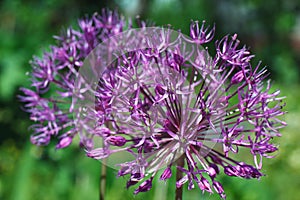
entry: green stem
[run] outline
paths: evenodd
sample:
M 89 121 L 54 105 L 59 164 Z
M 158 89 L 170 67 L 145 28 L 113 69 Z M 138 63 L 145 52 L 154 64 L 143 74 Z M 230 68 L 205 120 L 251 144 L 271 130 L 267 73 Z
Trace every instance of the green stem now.
M 106 160 L 103 160 L 101 168 L 100 182 L 99 189 L 99 200 L 105 200 L 106 183 L 106 173 L 107 171 Z
M 176 193 L 175 200 L 182 200 L 183 187 L 177 188 L 176 186 Z M 183 177 L 182 172 L 183 171 L 180 171 L 177 167 L 176 172 L 176 181 L 180 180 Z M 181 156 L 177 161 L 177 166 L 184 167 L 184 156 Z

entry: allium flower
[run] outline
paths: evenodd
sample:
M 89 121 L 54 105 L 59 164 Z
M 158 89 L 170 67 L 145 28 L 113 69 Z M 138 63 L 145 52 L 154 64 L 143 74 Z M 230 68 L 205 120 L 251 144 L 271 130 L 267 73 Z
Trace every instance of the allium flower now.
M 79 20 L 79 30 L 68 28 L 62 35 L 53 37 L 58 41 L 58 46 L 51 46 L 50 52 L 45 52 L 42 58 L 34 57 L 31 62 L 32 68 L 30 75 L 32 89 L 22 88 L 21 89 L 25 96 L 19 95 L 20 100 L 25 103 L 25 110 L 30 113 L 30 118 L 36 123 L 32 126 L 33 134 L 30 141 L 37 145 L 47 145 L 51 138 L 58 138 L 59 141 L 56 147 L 61 148 L 67 147 L 71 143 L 73 138 L 79 131 L 75 125 L 76 120 L 73 120 L 74 106 L 74 101 L 72 104 L 72 94 L 76 91 L 75 84 L 75 80 L 78 69 L 83 65 L 84 58 L 101 42 L 112 35 L 119 33 L 123 31 L 124 26 L 131 27 L 131 22 L 126 23 L 123 18 L 117 12 L 103 9 L 101 15 L 95 13 L 91 19 L 85 19 Z M 50 93 L 52 96 L 48 97 Z
M 52 136 L 60 138 L 56 148 L 68 147 L 76 133 L 80 134 L 81 144 L 86 148 L 87 156 L 99 160 L 121 154 L 118 158 L 118 176 L 130 175 L 126 188 L 139 184 L 133 194 L 151 190 L 153 178 L 158 175 L 163 182 L 173 176 L 171 168 L 175 168 L 184 174 L 176 183 L 176 187 L 181 188 L 186 182 L 189 190 L 197 185 L 203 191 L 211 192 L 216 191 L 222 198 L 226 198 L 222 184 L 216 180 L 221 168 L 226 175 L 247 178 L 258 178 L 262 176 L 262 157 L 270 158 L 277 148 L 271 141 L 275 137 L 280 136 L 279 129 L 287 125 L 277 117 L 285 114 L 282 110 L 282 98 L 279 91 L 272 92 L 270 81 L 263 82 L 268 75 L 265 68 L 260 69 L 260 64 L 254 67 L 249 63 L 253 57 L 245 46 L 240 49 L 237 35 L 227 36 L 216 42 L 216 54 L 210 59 L 207 49 L 200 47 L 213 40 L 215 28 L 206 28 L 204 23 L 192 22 L 190 28 L 190 37 L 167 28 L 147 28 L 144 22 L 140 23 L 142 29 L 134 30 L 130 22 L 126 22 L 114 12 L 104 11 L 101 16 L 97 15 L 79 22 L 81 30 L 68 29 L 65 36 L 56 37 L 61 45 L 53 47 L 42 59 L 35 58 L 33 62 L 32 83 L 34 90 L 23 88 L 24 96 L 20 96 L 31 115 L 31 119 L 37 122 L 33 127 L 32 143 L 39 145 L 47 145 Z M 240 149 L 248 149 L 254 159 L 254 165 L 235 159 L 233 155 L 238 153 Z M 57 96 L 46 95 L 52 91 L 56 92 Z

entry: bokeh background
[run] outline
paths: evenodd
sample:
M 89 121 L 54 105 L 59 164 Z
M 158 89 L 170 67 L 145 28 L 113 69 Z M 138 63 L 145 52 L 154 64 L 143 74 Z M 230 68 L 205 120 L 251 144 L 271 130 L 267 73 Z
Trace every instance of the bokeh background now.
M 39 56 L 52 44 L 56 44 L 53 35 L 58 35 L 62 29 L 71 26 L 77 27 L 77 19 L 100 11 L 105 7 L 118 10 L 126 16 L 131 17 L 138 15 L 143 19 L 149 19 L 159 25 L 172 24 L 173 29 L 181 29 L 184 33 L 188 33 L 190 20 L 206 20 L 208 24 L 216 24 L 216 39 L 228 34 L 237 33 L 242 44 L 246 44 L 256 56 L 253 64 L 263 59 L 263 64 L 271 71 L 274 87 L 281 90 L 286 99 L 288 114 L 284 117 L 289 126 L 282 130 L 283 137 L 275 141 L 280 147 L 279 153 L 275 159 L 264 160 L 263 172 L 268 175 L 258 180 L 247 180 L 222 176 L 218 179 L 223 183 L 228 199 L 237 199 L 252 200 L 259 199 L 286 200 L 296 200 L 300 199 L 300 75 L 300 0 L 247 0 L 243 1 L 235 0 L 220 1 L 216 0 L 128 0 L 112 1 L 46 0 L 42 1 L 34 0 L 0 0 L 0 151 L 0 199 L 25 200 L 62 200 L 66 199 L 79 200 L 84 199 L 91 200 L 98 199 L 99 178 L 101 166 L 99 162 L 86 157 L 83 151 L 75 144 L 66 149 L 56 151 L 53 143 L 46 147 L 34 147 L 29 140 L 30 130 L 27 130 L 31 123 L 28 115 L 20 109 L 21 106 L 16 97 L 19 92 L 18 87 L 29 85 L 28 77 L 24 74 L 30 70 L 29 62 L 34 54 Z M 107 192 L 105 197 L 109 200 L 139 199 L 148 200 L 160 200 L 175 199 L 174 177 L 166 183 L 156 180 L 153 189 L 148 193 L 132 196 L 133 189 L 125 190 L 125 178 L 116 178 L 116 171 L 108 168 Z M 219 199 L 218 195 L 202 194 L 198 188 L 188 192 L 185 187 L 184 192 L 184 199 Z

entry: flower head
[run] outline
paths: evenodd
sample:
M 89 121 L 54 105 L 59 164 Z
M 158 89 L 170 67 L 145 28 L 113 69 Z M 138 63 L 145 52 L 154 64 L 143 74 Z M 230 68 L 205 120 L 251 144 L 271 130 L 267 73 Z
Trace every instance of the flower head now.
M 20 101 L 24 102 L 26 111 L 30 113 L 30 117 L 35 123 L 31 128 L 34 132 L 31 138 L 32 143 L 39 145 L 46 145 L 50 142 L 51 138 L 60 138 L 56 148 L 64 148 L 71 144 L 73 138 L 80 130 L 75 126 L 76 120 L 73 120 L 74 106 L 74 99 L 72 103 L 72 94 L 76 91 L 75 84 L 75 79 L 79 68 L 82 67 L 84 59 L 97 45 L 110 36 L 121 32 L 123 27 L 127 25 L 123 18 L 117 12 L 104 9 L 102 15 L 94 14 L 92 18 L 79 20 L 79 30 L 68 28 L 62 35 L 53 37 L 58 41 L 58 46 L 51 46 L 50 52 L 45 52 L 42 58 L 34 57 L 31 62 L 32 68 L 30 75 L 32 89 L 20 88 L 24 95 L 19 96 Z M 81 98 L 80 93 L 82 91 L 78 91 Z M 49 94 L 53 95 L 50 98 Z
M 249 63 L 253 57 L 245 46 L 240 49 L 236 34 L 232 37 L 226 36 L 216 43 L 216 55 L 211 58 L 206 50 L 200 46 L 212 41 L 215 29 L 204 28 L 204 22 L 200 27 L 197 21 L 191 23 L 190 38 L 169 28 L 147 28 L 144 22 L 138 31 L 132 29 L 131 22 L 125 27 L 125 21 L 114 12 L 104 11 L 101 16 L 95 15 L 90 19 L 79 21 L 81 31 L 68 30 L 66 36 L 57 37 L 62 45 L 52 48 L 51 53 L 46 53 L 44 59 L 37 59 L 33 62 L 32 85 L 36 90 L 22 89 L 25 95 L 19 97 L 37 124 L 33 126 L 35 132 L 32 137 L 33 143 L 40 145 L 47 144 L 53 136 L 61 138 L 56 148 L 67 147 L 78 132 L 81 136 L 81 143 L 86 149 L 88 157 L 100 160 L 120 153 L 127 156 L 125 161 L 120 161 L 118 176 L 130 175 L 127 187 L 140 183 L 134 193 L 145 192 L 151 189 L 153 178 L 158 174 L 161 180 L 168 180 L 172 175 L 171 167 L 175 167 L 185 175 L 176 184 L 176 188 L 188 183 L 188 189 L 193 189 L 196 185 L 203 191 L 211 192 L 216 191 L 222 198 L 226 198 L 222 185 L 216 180 L 221 168 L 227 176 L 235 176 L 248 179 L 261 177 L 262 157 L 271 157 L 270 153 L 275 152 L 278 148 L 270 142 L 275 136 L 280 136 L 279 129 L 287 125 L 277 117 L 285 114 L 282 110 L 282 97 L 279 97 L 279 91 L 272 92 L 270 81 L 264 86 L 264 80 L 268 75 L 266 69 L 260 69 L 260 64 L 254 67 Z M 254 159 L 254 166 L 235 159 L 233 155 L 238 153 L 240 149 L 248 149 Z M 53 89 L 52 84 L 58 96 L 49 98 L 45 94 Z M 82 59 L 89 54 L 88 59 Z M 162 167 L 164 172 L 158 172 Z

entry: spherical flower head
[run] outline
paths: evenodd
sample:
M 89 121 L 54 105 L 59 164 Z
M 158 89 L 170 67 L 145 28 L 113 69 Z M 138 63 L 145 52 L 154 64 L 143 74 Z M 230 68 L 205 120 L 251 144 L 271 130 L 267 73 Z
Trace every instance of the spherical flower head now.
M 69 28 L 60 35 L 54 37 L 57 41 L 57 45 L 51 46 L 49 51 L 45 52 L 41 58 L 37 57 L 33 57 L 33 59 L 30 63 L 32 67 L 32 71 L 28 74 L 31 81 L 31 88 L 21 88 L 23 95 L 19 95 L 20 101 L 25 103 L 25 111 L 30 112 L 30 119 L 35 123 L 30 127 L 33 132 L 31 139 L 32 143 L 38 145 L 48 145 L 51 139 L 58 138 L 58 143 L 56 147 L 57 149 L 68 147 L 72 142 L 73 138 L 77 135 L 80 130 L 76 127 L 76 123 L 82 123 L 75 120 L 79 116 L 73 116 L 77 108 L 74 107 L 78 98 L 79 100 L 85 97 L 81 94 L 85 91 L 78 91 L 75 86 L 75 82 L 78 71 L 82 66 L 84 60 L 95 47 L 104 40 L 115 34 L 122 32 L 125 25 L 129 30 L 131 26 L 131 20 L 126 21 L 115 11 L 103 9 L 100 16 L 97 12 L 90 18 L 86 18 L 78 20 L 78 28 Z M 82 139 L 79 144 L 91 144 L 91 140 Z M 75 92 L 77 96 L 73 96 Z
M 260 63 L 253 68 L 250 62 L 253 57 L 245 46 L 240 49 L 237 35 L 227 36 L 216 42 L 216 55 L 210 57 L 205 45 L 213 40 L 215 28 L 206 28 L 204 23 L 192 22 L 190 28 L 190 37 L 169 28 L 146 27 L 143 22 L 140 29 L 133 29 L 131 23 L 127 23 L 114 12 L 104 11 L 101 16 L 95 15 L 90 19 L 80 20 L 81 31 L 68 30 L 66 36 L 56 37 L 62 42 L 43 58 L 35 61 L 32 76 L 34 90 L 22 89 L 25 96 L 19 96 L 26 103 L 25 107 L 31 114 L 31 118 L 37 122 L 33 127 L 35 131 L 32 137 L 33 143 L 40 145 L 48 144 L 52 136 L 60 138 L 57 148 L 63 148 L 69 145 L 76 134 L 80 134 L 80 144 L 85 148 L 88 157 L 100 160 L 106 158 L 114 161 L 114 167 L 119 167 L 118 176 L 129 176 L 126 188 L 139 184 L 133 194 L 151 190 L 153 178 L 158 175 L 164 182 L 172 176 L 172 167 L 185 175 L 175 183 L 178 188 L 187 183 L 189 189 L 193 189 L 196 185 L 202 190 L 210 193 L 217 192 L 221 198 L 226 198 L 223 187 L 217 180 L 222 168 L 226 175 L 249 179 L 261 177 L 262 157 L 270 158 L 277 148 L 271 141 L 275 137 L 280 136 L 279 129 L 286 125 L 279 117 L 284 114 L 282 99 L 279 91 L 272 92 L 270 81 L 264 82 L 268 75 L 266 69 L 260 67 Z M 247 149 L 254 159 L 253 165 L 236 159 L 234 155 L 239 153 L 239 149 Z M 54 90 L 59 95 L 47 97 L 46 93 Z M 113 159 L 116 154 L 118 159 Z
M 206 29 L 201 32 L 201 38 L 210 38 L 201 42 L 195 37 L 191 39 L 179 32 L 175 32 L 168 28 L 161 29 L 145 28 L 141 30 L 128 32 L 112 38 L 111 42 L 118 41 L 110 50 L 117 53 L 109 62 L 104 59 L 109 66 L 95 73 L 100 77 L 100 82 L 89 94 L 97 93 L 96 97 L 89 106 L 85 105 L 91 110 L 105 104 L 107 109 L 97 110 L 103 120 L 92 123 L 111 129 L 113 137 L 120 137 L 121 145 L 110 143 L 106 137 L 102 137 L 103 142 L 92 150 L 87 155 L 95 159 L 111 157 L 118 153 L 129 159 L 119 164 L 119 176 L 130 175 L 127 188 L 140 183 L 134 194 L 147 191 L 151 188 L 152 178 L 159 174 L 161 180 L 168 180 L 172 175 L 171 167 L 175 167 L 185 175 L 177 181 L 176 186 L 181 187 L 187 183 L 189 189 L 193 189 L 196 183 L 201 191 L 217 192 L 222 198 L 226 198 L 224 190 L 217 178 L 221 167 L 226 175 L 244 178 L 259 178 L 264 175 L 260 172 L 262 165 L 262 157 L 269 157 L 277 148 L 271 142 L 273 137 L 280 136 L 279 129 L 287 125 L 278 118 L 285 113 L 282 109 L 283 103 L 278 91 L 272 93 L 270 81 L 264 85 L 263 81 L 268 75 L 265 69 L 260 69 L 260 62 L 256 67 L 251 66 L 250 61 L 252 56 L 245 47 L 239 48 L 237 34 L 231 37 L 227 36 L 216 43 L 216 53 L 215 57 L 210 57 L 207 50 L 199 45 L 210 41 L 212 33 Z M 237 154 L 240 148 L 247 149 L 254 159 L 253 165 L 245 163 L 235 159 L 233 154 Z M 106 44 L 102 44 L 97 51 L 101 58 L 109 53 L 104 53 Z M 82 136 L 89 138 L 96 136 L 92 131 Z M 123 41 L 131 41 L 126 46 L 120 45 Z M 178 165 L 178 159 L 183 159 L 184 165 Z M 87 58 L 88 63 L 94 63 L 92 58 Z M 81 77 L 86 77 L 88 73 L 83 73 Z M 195 35 L 196 27 L 191 34 Z M 163 167 L 163 173 L 158 172 Z M 94 81 L 99 78 L 90 78 Z M 210 36 L 205 36 L 206 31 Z M 93 65 L 87 65 L 93 69 Z

